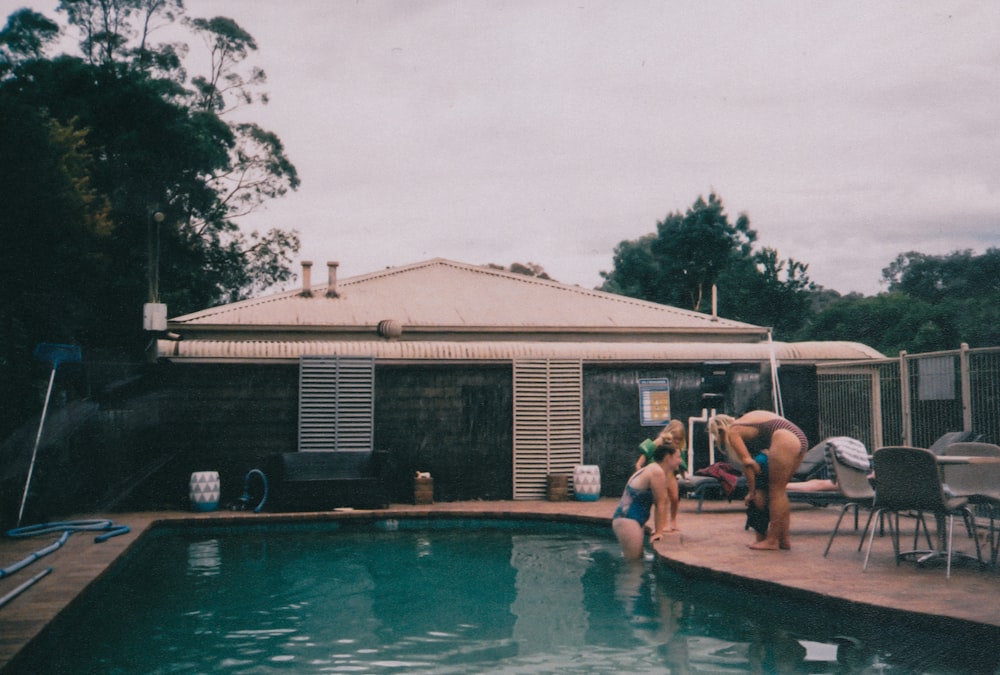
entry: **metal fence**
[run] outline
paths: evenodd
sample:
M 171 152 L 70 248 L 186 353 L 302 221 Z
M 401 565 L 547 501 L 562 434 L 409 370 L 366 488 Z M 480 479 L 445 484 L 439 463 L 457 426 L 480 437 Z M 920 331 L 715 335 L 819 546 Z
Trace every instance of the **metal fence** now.
M 898 358 L 821 365 L 817 367 L 820 437 L 846 435 L 862 440 L 870 450 L 887 445 L 903 445 L 929 447 L 946 432 L 967 431 L 975 433 L 984 442 L 1000 444 L 1000 347 L 973 349 L 964 344 L 958 350 L 912 355 L 902 352 Z

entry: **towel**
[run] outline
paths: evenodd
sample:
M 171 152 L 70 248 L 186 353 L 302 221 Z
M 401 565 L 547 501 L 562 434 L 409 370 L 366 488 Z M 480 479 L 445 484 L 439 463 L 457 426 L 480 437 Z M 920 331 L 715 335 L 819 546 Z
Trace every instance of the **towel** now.
M 728 497 L 735 488 L 739 479 L 743 475 L 740 471 L 728 463 L 722 462 L 717 462 L 702 469 L 695 471 L 695 475 L 708 476 L 713 477 L 720 481 L 724 494 Z
M 828 457 L 832 456 L 843 465 L 866 472 L 870 471 L 870 458 L 864 444 L 852 437 L 833 437 L 826 440 L 828 451 Z

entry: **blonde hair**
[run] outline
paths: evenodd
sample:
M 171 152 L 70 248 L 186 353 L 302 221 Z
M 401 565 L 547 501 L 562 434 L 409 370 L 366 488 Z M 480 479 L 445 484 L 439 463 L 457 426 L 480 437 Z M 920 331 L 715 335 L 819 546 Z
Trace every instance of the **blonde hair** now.
M 707 425 L 707 432 L 725 452 L 729 459 L 739 464 L 739 460 L 735 456 L 726 439 L 726 434 L 735 420 L 730 415 L 718 414 L 709 419 Z
M 685 451 L 687 443 L 687 434 L 683 423 L 677 419 L 673 419 L 661 430 L 660 435 L 669 433 L 672 437 L 674 446 L 680 451 Z

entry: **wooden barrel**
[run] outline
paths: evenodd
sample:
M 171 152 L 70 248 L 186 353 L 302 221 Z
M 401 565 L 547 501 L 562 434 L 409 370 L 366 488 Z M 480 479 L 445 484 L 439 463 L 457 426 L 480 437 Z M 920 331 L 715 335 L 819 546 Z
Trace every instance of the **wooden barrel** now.
M 564 501 L 568 499 L 568 482 L 569 476 L 566 474 L 549 474 L 547 477 L 547 500 L 551 502 Z
M 432 504 L 434 500 L 433 478 L 416 477 L 414 485 L 414 503 L 419 505 L 422 504 Z

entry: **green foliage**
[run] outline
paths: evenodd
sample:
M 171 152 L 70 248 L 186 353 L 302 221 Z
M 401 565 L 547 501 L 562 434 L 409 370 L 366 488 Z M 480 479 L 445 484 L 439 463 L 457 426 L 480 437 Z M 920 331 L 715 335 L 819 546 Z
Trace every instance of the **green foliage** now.
M 4 28 L 0 33 L 0 76 L 7 73 L 24 60 L 41 58 L 44 48 L 58 37 L 60 30 L 58 25 L 40 14 L 27 9 L 21 9 L 10 15 Z
M 714 194 L 706 201 L 700 197 L 685 214 L 673 213 L 657 224 L 657 231 L 619 244 L 615 250 L 613 271 L 600 273 L 605 280 L 602 290 L 704 312 L 707 291 L 714 283 L 718 290 L 718 314 L 726 318 L 773 328 L 775 339 L 850 341 L 862 342 L 891 357 L 903 350 L 912 353 L 956 349 L 964 342 L 975 348 L 1000 345 L 1000 249 L 990 248 L 981 256 L 965 249 L 941 257 L 912 252 L 902 254 L 882 271 L 889 292 L 870 297 L 853 294 L 847 296 L 815 286 L 808 278 L 808 265 L 790 258 L 783 261 L 772 247 L 754 248 L 757 236 L 745 214 L 731 224 L 720 199 Z
M 748 256 L 757 234 L 749 228 L 749 219 L 741 213 L 734 225 L 730 223 L 722 202 L 715 194 L 710 194 L 707 202 L 700 196 L 684 215 L 674 211 L 657 224 L 657 231 L 634 241 L 623 241 L 615 249 L 613 271 L 600 273 L 605 280 L 602 290 L 699 311 L 703 308 L 712 285 L 716 283 L 722 273 L 738 259 Z
M 721 200 L 712 193 L 707 201 L 699 197 L 685 214 L 673 213 L 657 224 L 657 231 L 633 241 L 622 241 L 615 250 L 613 271 L 601 273 L 605 281 L 601 290 L 699 311 L 710 311 L 710 294 L 713 284 L 718 288 L 718 313 L 728 318 L 775 328 L 776 336 L 789 335 L 800 327 L 810 312 L 809 292 L 813 287 L 807 276 L 807 266 L 792 259 L 779 260 L 776 250 L 768 248 L 754 251 L 757 234 L 750 226 L 749 218 L 743 213 L 731 224 Z
M 816 287 L 807 276 L 808 266 L 793 259 L 779 260 L 777 251 L 767 246 L 745 258 L 736 259 L 719 278 L 719 314 L 728 318 L 771 327 L 777 339 L 789 339 L 812 315 L 811 291 Z
M 36 342 L 53 341 L 80 344 L 87 354 L 108 354 L 117 359 L 140 359 L 149 340 L 141 325 L 141 305 L 154 295 L 176 315 L 243 298 L 289 279 L 300 241 L 295 231 L 241 232 L 236 219 L 299 186 L 298 176 L 277 135 L 254 124 L 227 122 L 224 110 L 267 99 L 255 89 L 267 79 L 259 68 L 242 75 L 243 61 L 256 47 L 251 37 L 229 18 L 185 23 L 223 53 L 204 82 L 214 83 L 208 100 L 203 85 L 189 88 L 181 61 L 186 44 L 155 44 L 149 39 L 157 27 L 183 19 L 182 0 L 62 0 L 59 6 L 80 38 L 81 55 L 45 56 L 45 50 L 61 32 L 58 24 L 25 9 L 12 15 L 0 35 L 0 189 L 0 234 L 6 243 L 0 254 L 0 281 L 5 291 L 0 303 L 0 380 L 10 393 L 25 386 L 31 350 Z M 164 213 L 162 224 L 153 222 L 153 212 Z
M 939 256 L 910 252 L 898 256 L 882 273 L 889 292 L 870 298 L 851 296 L 828 305 L 798 335 L 799 339 L 838 340 L 853 340 L 865 343 L 888 356 L 894 356 L 903 350 L 912 353 L 956 349 L 964 342 L 974 348 L 1000 345 L 1000 249 L 991 248 L 979 257 L 967 250 Z

